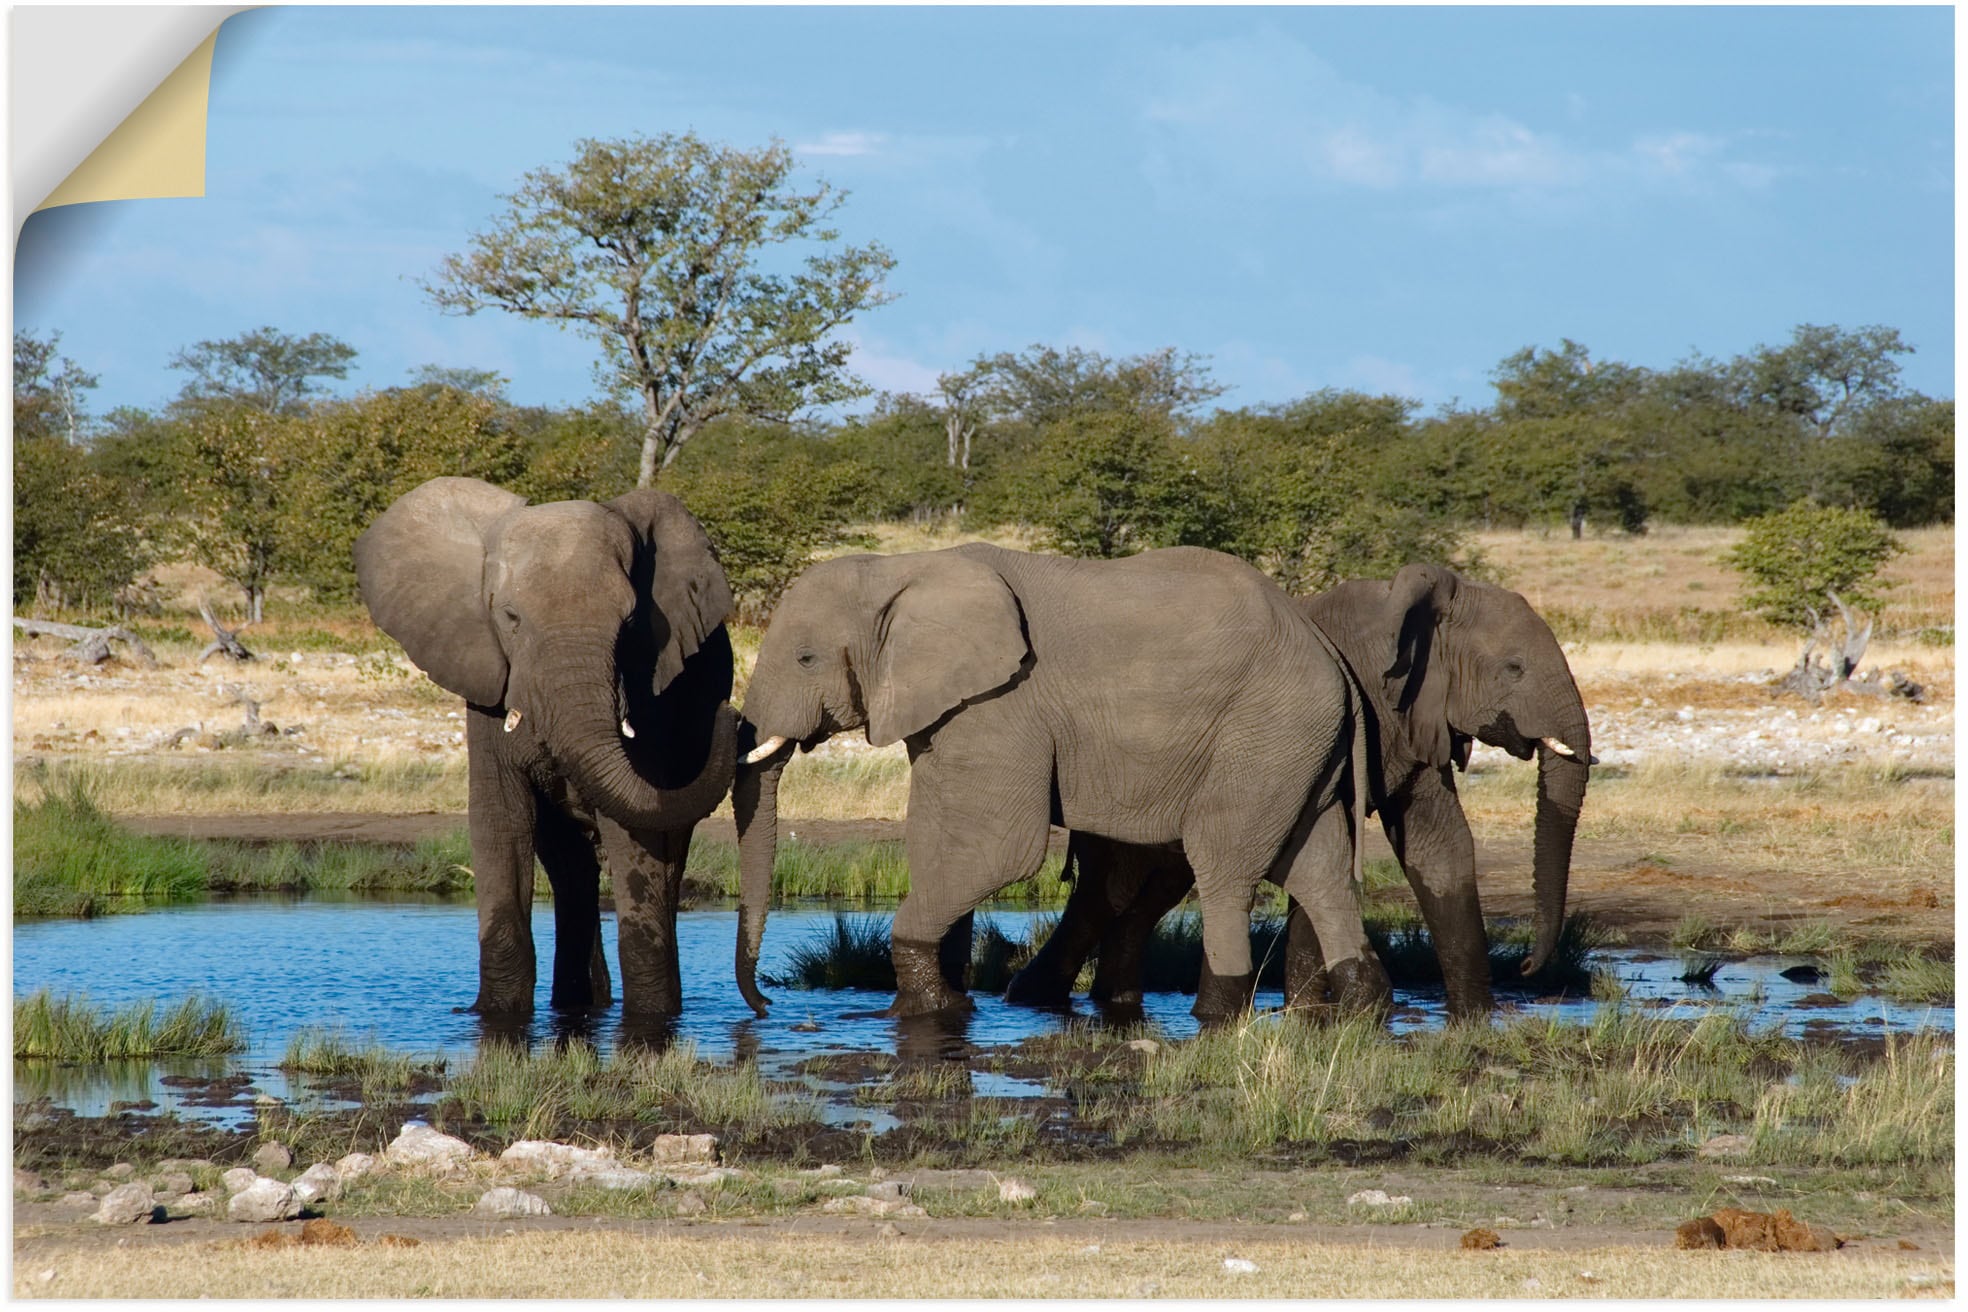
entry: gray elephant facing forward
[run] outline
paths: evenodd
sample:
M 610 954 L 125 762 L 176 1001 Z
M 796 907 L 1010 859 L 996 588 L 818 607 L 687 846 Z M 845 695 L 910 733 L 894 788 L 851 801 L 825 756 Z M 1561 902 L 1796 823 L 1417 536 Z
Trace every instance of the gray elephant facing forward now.
M 762 643 L 743 712 L 763 742 L 733 789 L 741 842 L 742 900 L 737 969 L 741 990 L 763 1012 L 754 979 L 771 873 L 777 775 L 789 740 L 806 744 L 865 725 L 870 743 L 906 742 L 912 767 L 906 838 L 911 886 L 892 925 L 899 1016 L 967 1006 L 958 953 L 945 954 L 946 933 L 991 893 L 1037 870 L 1052 822 L 1134 843 L 1180 842 L 1197 874 L 1207 965 L 1195 1012 L 1219 1020 L 1248 1005 L 1252 981 L 1247 922 L 1258 881 L 1274 877 L 1317 927 L 1330 970 L 1365 994 L 1386 996 L 1387 977 L 1365 941 L 1351 880 L 1357 866 L 1365 739 L 1357 690 L 1331 648 L 1271 581 L 1235 558 L 1187 547 L 1113 561 L 1066 560 L 974 544 L 942 551 L 835 559 L 809 568 L 784 595 Z
M 438 477 L 399 497 L 355 543 L 358 581 L 371 614 L 433 681 L 467 702 L 470 837 L 478 911 L 480 983 L 473 1010 L 489 1015 L 522 1016 L 533 1009 L 536 971 L 531 919 L 536 854 L 553 887 L 556 945 L 550 999 L 555 1008 L 580 1009 L 609 1003 L 609 979 L 601 951 L 597 843 L 605 851 L 616 905 L 624 1015 L 667 1016 L 682 1009 L 674 925 L 692 826 L 715 807 L 729 787 L 735 764 L 728 584 L 702 528 L 673 495 L 644 489 L 605 503 L 574 501 L 538 505 L 479 480 Z

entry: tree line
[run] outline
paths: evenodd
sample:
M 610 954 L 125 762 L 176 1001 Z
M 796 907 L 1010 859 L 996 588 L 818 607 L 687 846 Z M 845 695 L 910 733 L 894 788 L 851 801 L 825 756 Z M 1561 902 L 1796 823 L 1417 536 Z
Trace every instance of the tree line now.
M 661 480 L 706 522 L 746 608 L 761 613 L 818 549 L 851 541 L 855 522 L 959 518 L 968 529 L 1021 522 L 1054 551 L 1105 558 L 1163 545 L 1198 544 L 1243 556 L 1296 592 L 1426 559 L 1464 563 L 1471 528 L 1538 524 L 1642 532 L 1650 522 L 1737 523 L 1799 503 L 1855 510 L 1897 527 L 1952 520 L 1953 404 L 1904 387 L 1900 361 L 1913 350 L 1893 328 L 1798 325 L 1787 341 L 1723 362 L 1697 356 L 1663 371 L 1597 359 L 1579 342 L 1522 349 L 1497 364 L 1491 404 L 1424 415 L 1411 399 L 1330 388 L 1278 404 L 1223 408 L 1207 359 L 1172 348 L 1126 357 L 1045 345 L 979 355 L 922 396 L 878 394 L 853 374 L 843 327 L 888 301 L 893 258 L 877 243 L 848 243 L 834 224 L 845 193 L 794 178 L 795 156 L 781 142 L 750 150 L 672 134 L 578 143 L 568 164 L 528 172 L 502 212 L 423 283 L 432 306 L 448 314 L 495 310 L 587 334 L 599 348 L 600 397 L 575 407 L 516 406 L 490 371 L 424 366 L 400 386 L 338 396 L 357 350 L 329 335 L 264 328 L 187 346 L 171 360 L 186 382 L 161 410 L 87 411 L 97 377 L 59 352 L 59 335 L 15 334 L 15 606 L 140 612 L 144 571 L 161 560 L 195 560 L 233 583 L 256 621 L 272 583 L 303 585 L 330 602 L 352 590 L 351 541 L 395 496 L 439 473 L 486 478 L 537 500 L 610 496 Z

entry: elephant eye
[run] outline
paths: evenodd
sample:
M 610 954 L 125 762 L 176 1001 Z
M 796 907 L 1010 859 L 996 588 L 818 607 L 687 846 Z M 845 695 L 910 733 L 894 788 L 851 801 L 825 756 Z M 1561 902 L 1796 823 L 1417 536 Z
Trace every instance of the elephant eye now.
M 1503 665 L 1504 673 L 1511 679 L 1521 679 L 1525 671 L 1524 663 L 1520 658 L 1513 657 L 1506 659 Z
M 808 669 L 813 667 L 817 659 L 816 653 L 810 651 L 801 651 L 795 659 L 800 667 Z

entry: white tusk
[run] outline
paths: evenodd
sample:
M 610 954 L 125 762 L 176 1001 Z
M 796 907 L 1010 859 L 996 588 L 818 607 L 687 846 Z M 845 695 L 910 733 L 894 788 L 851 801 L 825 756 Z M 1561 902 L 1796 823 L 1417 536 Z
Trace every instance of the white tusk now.
M 620 725 L 620 729 L 623 737 L 631 739 L 635 737 L 635 732 L 625 716 Z
M 519 709 L 515 708 L 510 710 L 504 722 L 504 732 L 509 733 L 514 731 L 521 721 L 523 715 Z
M 1559 755 L 1572 760 L 1579 760 L 1577 753 L 1556 737 L 1545 737 L 1540 740 L 1543 745 Z
M 744 765 L 755 765 L 769 758 L 781 749 L 788 740 L 783 736 L 775 736 L 758 745 L 752 752 L 744 756 Z

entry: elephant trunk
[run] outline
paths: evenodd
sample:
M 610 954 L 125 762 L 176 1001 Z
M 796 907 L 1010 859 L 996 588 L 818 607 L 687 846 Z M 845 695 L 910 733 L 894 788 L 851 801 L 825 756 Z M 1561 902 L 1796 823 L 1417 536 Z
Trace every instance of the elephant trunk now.
M 561 647 L 548 657 L 557 669 L 603 672 L 558 687 L 554 697 L 540 708 L 543 738 L 584 800 L 626 828 L 675 830 L 689 826 L 713 811 L 730 786 L 735 770 L 735 715 L 727 705 L 716 709 L 705 762 L 695 778 L 677 788 L 661 788 L 646 781 L 629 757 L 622 736 L 622 716 L 614 678 L 614 641 L 611 635 Z
M 770 1000 L 759 992 L 756 976 L 776 857 L 777 831 L 777 790 L 788 753 L 781 751 L 756 764 L 739 767 L 733 787 L 733 806 L 740 852 L 740 911 L 735 953 L 735 970 L 738 987 L 747 1004 L 761 1017 L 766 1015 Z
M 1578 819 L 1588 780 L 1590 755 L 1583 731 L 1566 735 L 1565 741 L 1578 754 L 1569 756 L 1542 744 L 1538 749 L 1539 773 L 1534 837 L 1535 947 L 1521 969 L 1529 976 L 1542 969 L 1555 951 L 1565 918 L 1571 855 Z

